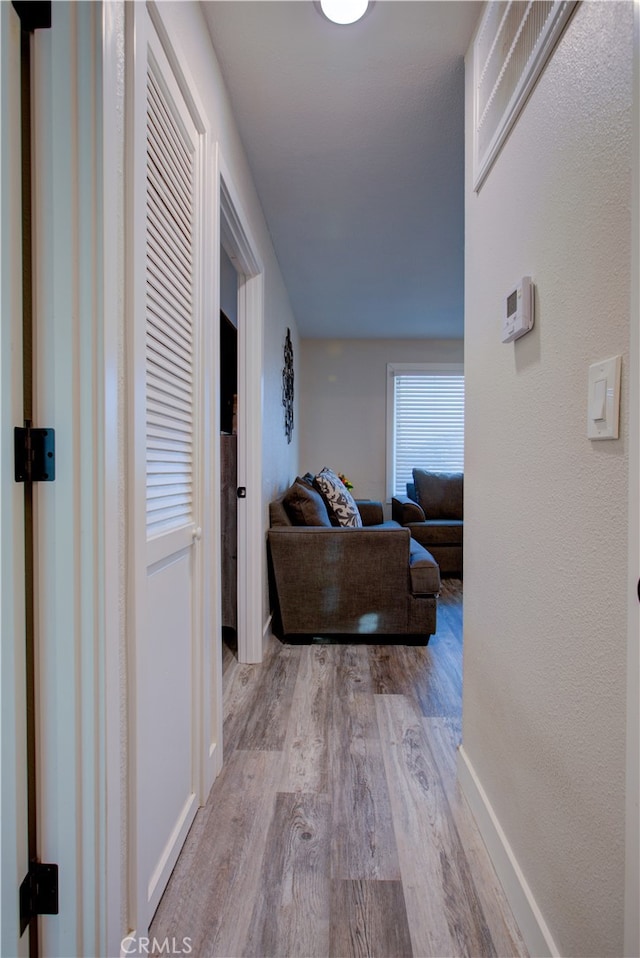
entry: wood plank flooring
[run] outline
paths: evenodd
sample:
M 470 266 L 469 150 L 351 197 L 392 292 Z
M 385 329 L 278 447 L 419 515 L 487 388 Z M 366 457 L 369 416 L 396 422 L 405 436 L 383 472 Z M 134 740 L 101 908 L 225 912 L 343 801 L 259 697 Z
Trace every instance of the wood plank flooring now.
M 462 584 L 456 580 L 445 580 L 438 608 L 438 630 L 427 647 L 319 641 L 305 645 L 286 645 L 273 638 L 262 666 L 241 665 L 227 648 L 224 657 L 224 766 L 205 807 L 199 811 L 149 932 L 157 940 L 190 938 L 193 958 L 463 958 L 519 958 L 527 953 L 470 812 L 456 782 L 456 748 L 460 740 L 462 647 Z

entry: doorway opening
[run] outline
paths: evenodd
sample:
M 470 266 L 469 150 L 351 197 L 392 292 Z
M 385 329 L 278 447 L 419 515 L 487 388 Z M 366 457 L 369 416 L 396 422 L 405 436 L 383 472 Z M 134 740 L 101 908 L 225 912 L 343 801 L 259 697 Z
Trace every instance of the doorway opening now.
M 237 654 L 237 579 L 238 575 L 237 552 L 238 545 L 237 526 L 237 490 L 238 486 L 237 469 L 238 420 L 237 410 L 238 388 L 237 273 L 226 252 L 220 248 L 220 368 L 219 373 L 220 393 L 220 507 L 221 565 L 221 611 L 222 639 L 232 653 Z
M 237 442 L 236 516 L 237 520 L 237 657 L 241 663 L 258 663 L 262 661 L 265 630 L 263 618 L 266 552 L 264 538 L 264 508 L 262 492 L 262 398 L 263 362 L 264 282 L 263 271 L 250 230 L 237 194 L 223 160 L 220 156 L 220 245 L 235 270 L 237 283 Z

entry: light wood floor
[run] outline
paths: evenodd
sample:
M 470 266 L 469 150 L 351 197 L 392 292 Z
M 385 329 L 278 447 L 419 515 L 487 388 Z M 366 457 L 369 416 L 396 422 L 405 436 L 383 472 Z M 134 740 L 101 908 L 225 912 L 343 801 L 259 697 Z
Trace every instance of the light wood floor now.
M 316 643 L 286 646 L 274 638 L 263 666 L 240 665 L 227 649 L 224 661 L 224 766 L 205 808 L 200 809 L 149 933 L 157 939 L 190 937 L 193 958 L 313 958 L 362 958 L 527 956 L 525 948 L 468 809 L 456 783 L 456 747 L 460 740 L 462 603 L 461 582 L 447 580 L 439 602 L 438 631 L 427 646 Z

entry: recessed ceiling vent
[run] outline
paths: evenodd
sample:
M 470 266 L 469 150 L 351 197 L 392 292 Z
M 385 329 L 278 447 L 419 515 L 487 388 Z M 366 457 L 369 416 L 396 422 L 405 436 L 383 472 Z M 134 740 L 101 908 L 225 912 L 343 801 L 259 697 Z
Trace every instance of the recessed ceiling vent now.
M 542 71 L 576 4 L 575 0 L 497 0 L 489 0 L 474 42 L 474 190 L 479 189 L 538 77 Z

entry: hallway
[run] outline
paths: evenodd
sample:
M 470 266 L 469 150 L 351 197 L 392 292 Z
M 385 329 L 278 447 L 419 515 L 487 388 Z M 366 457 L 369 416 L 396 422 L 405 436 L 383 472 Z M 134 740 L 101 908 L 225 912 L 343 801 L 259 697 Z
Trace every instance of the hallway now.
M 523 956 L 527 953 L 456 780 L 456 745 L 460 738 L 462 606 L 461 582 L 445 580 L 439 606 L 438 630 L 427 647 L 350 644 L 285 645 L 273 638 L 263 666 L 240 665 L 225 646 L 224 663 L 225 764 L 205 807 L 199 811 L 149 932 L 156 940 L 189 938 L 192 954 L 200 958 L 367 956 L 398 958 L 405 956 Z

